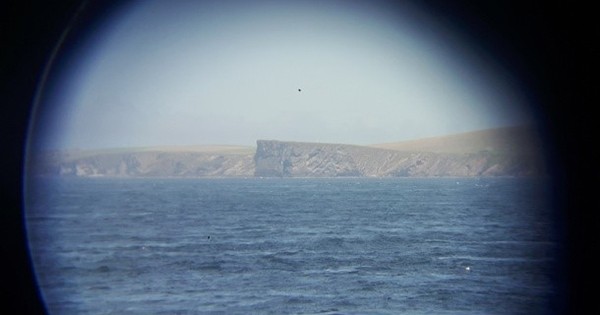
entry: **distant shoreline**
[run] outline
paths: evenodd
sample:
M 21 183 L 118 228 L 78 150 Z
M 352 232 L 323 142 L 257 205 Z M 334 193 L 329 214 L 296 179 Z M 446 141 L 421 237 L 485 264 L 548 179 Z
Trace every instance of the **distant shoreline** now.
M 421 177 L 425 178 L 448 177 L 507 177 L 540 176 L 548 173 L 544 165 L 540 141 L 530 129 L 523 127 L 513 127 L 478 131 L 455 135 L 382 145 L 368 146 L 271 140 L 257 140 L 256 148 L 250 147 L 225 145 L 197 146 L 188 147 L 168 146 L 140 148 L 38 153 L 32 155 L 27 167 L 27 175 L 45 175 L 87 177 L 182 178 L 249 178 L 262 177 L 335 178 L 339 177 L 352 178 Z

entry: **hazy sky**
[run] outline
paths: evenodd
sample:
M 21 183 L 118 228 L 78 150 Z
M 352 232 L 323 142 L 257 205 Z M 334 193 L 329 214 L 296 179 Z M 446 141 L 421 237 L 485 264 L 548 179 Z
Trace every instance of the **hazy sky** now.
M 270 139 L 364 144 L 388 142 L 502 126 L 520 124 L 528 120 L 520 94 L 511 87 L 506 75 L 476 49 L 476 44 L 462 42 L 460 35 L 436 22 L 436 18 L 407 5 L 391 7 L 372 1 L 361 3 L 350 1 L 158 1 L 135 3 L 120 11 L 76 52 L 70 68 L 64 69 L 61 83 L 46 104 L 55 108 L 47 147 L 83 148 L 163 145 L 228 144 L 255 145 L 256 139 Z

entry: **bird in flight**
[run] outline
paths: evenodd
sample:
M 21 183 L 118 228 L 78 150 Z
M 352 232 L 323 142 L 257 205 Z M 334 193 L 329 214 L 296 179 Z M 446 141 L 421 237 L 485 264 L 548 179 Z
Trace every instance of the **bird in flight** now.
M 299 88 L 298 91 L 299 92 L 303 91 Z

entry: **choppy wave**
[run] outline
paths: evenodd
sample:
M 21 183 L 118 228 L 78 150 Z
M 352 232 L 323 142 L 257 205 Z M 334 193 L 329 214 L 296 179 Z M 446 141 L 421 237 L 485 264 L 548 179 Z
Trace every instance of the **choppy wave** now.
M 529 182 L 516 179 L 488 179 L 495 189 L 480 189 L 474 185 L 457 185 L 445 179 L 403 179 L 379 181 L 355 179 L 206 180 L 168 180 L 162 181 L 120 180 L 118 185 L 111 185 L 110 179 L 63 179 L 51 194 L 40 185 L 28 209 L 27 222 L 32 253 L 40 286 L 51 314 L 399 314 L 515 314 L 550 313 L 555 290 L 553 281 L 556 243 L 551 219 L 543 204 L 531 205 L 535 191 Z

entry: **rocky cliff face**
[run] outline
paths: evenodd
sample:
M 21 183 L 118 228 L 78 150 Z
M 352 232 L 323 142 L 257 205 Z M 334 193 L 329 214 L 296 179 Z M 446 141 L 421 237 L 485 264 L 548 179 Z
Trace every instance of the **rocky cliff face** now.
M 106 153 L 74 158 L 66 158 L 62 157 L 46 158 L 36 164 L 34 173 L 48 175 L 92 177 L 97 176 L 120 177 L 246 177 L 254 175 L 254 169 L 253 154 L 223 154 L 196 152 L 128 152 L 124 153 Z
M 388 144 L 377 147 L 335 144 L 289 142 L 270 140 L 258 140 L 255 152 L 253 148 L 219 146 L 191 148 L 159 148 L 147 149 L 45 154 L 38 156 L 38 161 L 30 164 L 33 174 L 76 176 L 151 177 L 248 177 L 252 176 L 265 177 L 389 177 L 498 176 L 531 176 L 546 174 L 540 158 L 540 150 L 535 141 L 528 141 L 530 132 L 523 129 L 500 129 L 394 144 Z
M 449 176 L 516 176 L 539 175 L 543 172 L 537 159 L 532 156 L 523 156 L 506 154 L 502 155 L 484 151 L 475 153 L 459 154 L 446 154 L 427 152 L 403 152 L 391 150 L 349 145 L 288 142 L 258 140 L 256 154 L 254 158 L 256 167 L 255 175 L 263 177 L 331 177 L 354 176 L 383 177 L 426 177 Z

